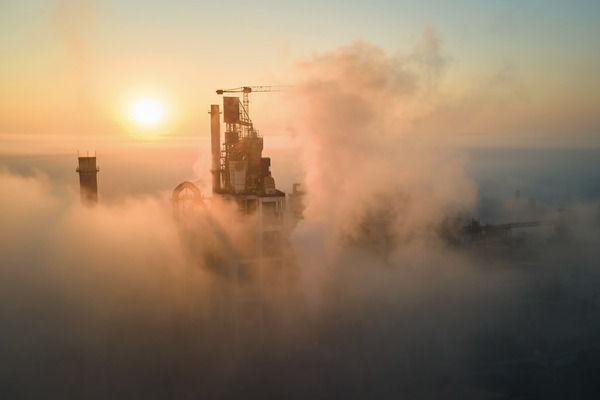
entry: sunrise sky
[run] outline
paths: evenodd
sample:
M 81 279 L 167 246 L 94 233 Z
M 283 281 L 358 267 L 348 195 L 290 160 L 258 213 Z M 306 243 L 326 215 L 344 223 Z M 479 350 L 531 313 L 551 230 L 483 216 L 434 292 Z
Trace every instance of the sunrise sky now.
M 0 49 L 3 61 L 0 67 L 0 134 L 132 135 L 150 129 L 133 120 L 130 109 L 136 100 L 146 97 L 156 98 L 164 105 L 164 120 L 153 129 L 163 135 L 208 135 L 208 106 L 219 101 L 213 90 L 244 85 L 273 85 L 293 82 L 296 64 L 358 41 L 377 47 L 389 55 L 413 52 L 423 35 L 432 32 L 439 41 L 439 53 L 443 60 L 443 74 L 436 88 L 435 104 L 423 118 L 429 121 L 423 128 L 453 135 L 483 135 L 487 137 L 530 138 L 564 142 L 597 143 L 600 130 L 600 41 L 600 3 L 593 1 L 408 1 L 252 1 L 203 2 L 193 1 L 68 1 L 22 0 L 3 2 L 0 18 Z M 254 99 L 257 113 L 274 101 Z

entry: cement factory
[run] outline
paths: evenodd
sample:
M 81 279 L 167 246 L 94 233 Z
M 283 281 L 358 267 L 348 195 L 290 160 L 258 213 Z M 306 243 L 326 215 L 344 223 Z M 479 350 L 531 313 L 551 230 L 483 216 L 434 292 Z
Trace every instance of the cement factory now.
M 297 184 L 286 205 L 286 194 L 277 188 L 270 171 L 271 161 L 269 157 L 263 157 L 263 138 L 254 126 L 249 114 L 249 93 L 254 92 L 268 92 L 280 89 L 272 86 L 254 86 L 225 90 L 218 90 L 217 94 L 242 93 L 243 101 L 236 97 L 223 96 L 223 113 L 218 105 L 211 105 L 210 111 L 211 131 L 211 154 L 212 198 L 203 197 L 198 187 L 187 181 L 181 183 L 172 191 L 171 200 L 174 218 L 179 224 L 185 237 L 187 230 L 192 232 L 190 238 L 194 241 L 194 227 L 189 226 L 189 221 L 194 221 L 199 212 L 207 212 L 209 202 L 212 207 L 217 203 L 234 205 L 238 217 L 234 224 L 242 222 L 242 233 L 240 238 L 221 238 L 226 244 L 226 253 L 208 261 L 204 256 L 199 262 L 204 265 L 210 265 L 223 280 L 216 290 L 216 299 L 211 299 L 211 303 L 218 303 L 217 319 L 224 321 L 225 329 L 233 331 L 238 341 L 243 340 L 236 332 L 244 327 L 243 341 L 263 341 L 267 325 L 272 330 L 278 330 L 273 324 L 283 312 L 274 310 L 273 303 L 266 298 L 276 296 L 281 307 L 297 285 L 298 267 L 289 249 L 288 241 L 291 230 L 302 217 L 302 192 Z M 226 131 L 221 135 L 222 121 Z M 268 320 L 267 315 L 276 316 Z
M 386 351 L 399 355 L 403 361 L 394 367 L 398 386 L 410 391 L 418 384 L 438 379 L 486 389 L 471 397 L 462 392 L 455 398 L 549 398 L 569 398 L 569 392 L 550 392 L 556 385 L 579 376 L 589 377 L 600 370 L 600 279 L 597 274 L 567 259 L 561 266 L 542 255 L 547 247 L 567 249 L 572 218 L 569 212 L 561 210 L 555 218 L 484 225 L 476 218 L 448 218 L 435 230 L 449 247 L 478 261 L 480 282 L 465 289 L 441 285 L 433 295 L 453 299 L 463 310 L 460 317 L 427 308 L 409 315 L 402 321 L 403 331 L 411 340 L 393 342 L 395 347 Z M 199 188 L 191 182 L 185 181 L 176 186 L 170 198 L 174 218 L 195 247 L 192 224 L 199 213 L 210 219 L 210 209 L 217 201 L 235 206 L 240 220 L 246 221 L 239 240 L 221 236 L 225 254 L 198 260 L 198 264 L 212 266 L 218 278 L 211 291 L 215 308 L 207 317 L 213 327 L 221 323 L 224 332 L 232 331 L 236 343 L 259 345 L 278 338 L 287 304 L 298 299 L 298 284 L 302 272 L 288 243 L 291 232 L 302 219 L 304 189 L 294 184 L 293 193 L 287 195 L 277 187 L 271 172 L 271 158 L 263 156 L 263 139 L 250 117 L 248 95 L 254 92 L 278 90 L 269 86 L 246 86 L 227 90 L 218 90 L 217 94 L 241 93 L 243 98 L 223 96 L 223 108 L 216 104 L 210 106 L 212 197 L 203 196 Z M 394 237 L 384 213 L 374 213 L 362 222 L 360 235 L 343 244 L 349 248 L 364 248 L 384 258 L 393 252 Z M 96 156 L 79 157 L 81 201 L 88 206 L 98 203 Z M 327 338 L 324 334 L 315 345 L 320 351 L 331 352 L 339 346 L 340 337 Z M 390 330 L 384 319 L 354 335 Z M 548 239 L 542 244 L 527 240 L 538 229 L 546 230 Z M 329 324 L 326 315 L 316 314 L 317 326 Z M 430 366 L 450 366 L 460 364 L 466 367 L 444 369 Z M 390 373 L 375 366 L 374 370 L 386 376 Z M 441 391 L 430 398 L 441 398 Z M 436 318 L 424 318 L 428 312 Z M 469 314 L 478 316 L 467 321 Z M 498 397 L 507 392 L 510 397 Z
M 242 216 L 250 217 L 253 222 L 249 225 L 248 238 L 250 244 L 238 255 L 235 267 L 236 275 L 264 277 L 267 269 L 271 276 L 278 275 L 283 286 L 285 279 L 286 261 L 284 247 L 291 227 L 286 210 L 286 193 L 277 189 L 270 170 L 271 162 L 270 157 L 263 157 L 263 139 L 255 128 L 249 114 L 249 102 L 248 95 L 253 91 L 273 91 L 277 88 L 269 86 L 259 86 L 217 91 L 217 93 L 239 92 L 243 93 L 243 102 L 237 97 L 223 97 L 223 121 L 225 125 L 224 141 L 221 134 L 221 113 L 219 105 L 211 105 L 210 113 L 211 127 L 211 155 L 212 197 L 216 200 L 235 204 Z M 192 182 L 183 182 L 174 189 L 171 199 L 174 218 L 180 221 L 189 217 L 188 213 L 198 207 L 205 208 L 199 189 Z M 296 191 L 292 196 L 300 197 L 300 193 Z

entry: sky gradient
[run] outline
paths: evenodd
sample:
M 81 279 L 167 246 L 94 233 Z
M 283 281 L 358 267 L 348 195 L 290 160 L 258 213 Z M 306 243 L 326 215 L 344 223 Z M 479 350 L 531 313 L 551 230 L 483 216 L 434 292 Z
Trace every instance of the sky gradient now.
M 572 141 L 597 144 L 600 130 L 600 81 L 596 75 L 600 65 L 600 27 L 597 23 L 600 7 L 596 1 L 523 1 L 385 1 L 275 2 L 271 1 L 211 3 L 188 1 L 163 2 L 155 1 L 59 1 L 27 0 L 4 3 L 0 19 L 0 50 L 4 57 L 0 72 L 0 134 L 130 135 L 141 129 L 132 123 L 129 110 L 136 98 L 151 95 L 164 102 L 168 118 L 158 130 L 165 135 L 207 135 L 208 105 L 219 101 L 213 89 L 250 85 L 281 84 L 294 82 L 297 63 L 359 41 L 375 46 L 389 55 L 411 53 L 428 30 L 439 40 L 438 53 L 444 62 L 434 104 L 424 128 L 457 135 L 486 135 L 492 144 L 528 138 L 535 143 L 541 136 L 563 145 Z

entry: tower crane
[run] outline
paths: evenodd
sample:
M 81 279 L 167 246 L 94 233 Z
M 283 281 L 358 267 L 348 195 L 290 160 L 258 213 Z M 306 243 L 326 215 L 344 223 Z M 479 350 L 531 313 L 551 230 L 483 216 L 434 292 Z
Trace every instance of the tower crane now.
M 258 135 L 249 116 L 249 94 L 253 92 L 271 92 L 287 90 L 288 86 L 244 86 L 237 88 L 216 90 L 217 95 L 222 95 L 226 93 L 243 93 L 243 99 L 241 103 L 238 97 L 223 97 L 223 120 L 225 124 L 225 139 L 219 155 L 220 131 L 220 122 L 218 106 L 211 106 L 211 144 L 214 176 L 213 185 L 213 192 L 217 193 L 221 192 L 236 195 L 252 193 L 263 194 L 267 193 L 271 195 L 279 193 L 275 188 L 274 181 L 269 170 L 270 164 L 270 158 L 262 157 L 263 143 L 263 138 Z
M 242 119 L 241 124 L 246 126 L 251 133 L 253 131 L 252 124 L 251 120 L 249 116 L 249 93 L 256 92 L 271 92 L 284 91 L 290 88 L 287 86 L 283 86 L 244 86 L 236 88 L 228 89 L 220 89 L 216 90 L 217 95 L 222 95 L 226 93 L 242 93 L 243 97 L 242 105 L 243 107 Z

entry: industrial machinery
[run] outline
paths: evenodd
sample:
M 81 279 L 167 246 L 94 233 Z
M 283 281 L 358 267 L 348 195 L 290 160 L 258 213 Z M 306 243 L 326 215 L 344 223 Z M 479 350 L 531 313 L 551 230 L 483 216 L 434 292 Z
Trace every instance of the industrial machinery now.
M 266 295 L 283 297 L 292 290 L 297 279 L 297 270 L 291 254 L 286 248 L 288 228 L 301 217 L 301 212 L 286 214 L 286 194 L 277 189 L 270 171 L 271 159 L 263 156 L 263 138 L 255 128 L 249 114 L 249 94 L 253 92 L 270 92 L 282 90 L 286 87 L 262 86 L 245 86 L 239 88 L 217 91 L 218 94 L 241 93 L 243 98 L 224 96 L 222 114 L 219 104 L 211 104 L 211 160 L 212 186 L 211 211 L 219 208 L 218 203 L 231 203 L 236 205 L 237 213 L 224 213 L 221 217 L 232 218 L 236 229 L 229 231 L 221 228 L 219 221 L 211 216 L 212 212 L 206 213 L 204 219 L 195 218 L 196 213 L 207 208 L 200 190 L 192 182 L 183 182 L 174 189 L 171 198 L 174 219 L 178 220 L 184 236 L 190 245 L 191 253 L 201 257 L 199 264 L 210 268 L 218 276 L 225 279 L 224 284 L 215 286 L 212 292 L 216 297 L 209 302 L 218 305 L 218 313 L 234 315 L 234 326 L 242 325 L 255 326 L 259 337 L 266 320 L 264 306 Z M 290 202 L 294 210 L 301 208 L 303 192 L 296 187 Z M 197 221 L 210 221 L 204 227 L 210 230 L 198 235 Z M 224 124 L 225 132 L 221 137 L 221 128 Z M 197 247 L 205 251 L 195 251 Z M 205 246 L 212 241 L 213 245 Z
M 267 263 L 278 270 L 284 266 L 283 248 L 284 242 L 284 221 L 285 193 L 277 189 L 270 171 L 271 159 L 262 156 L 263 146 L 263 138 L 254 127 L 248 111 L 249 103 L 248 94 L 254 91 L 264 92 L 281 90 L 281 87 L 261 86 L 247 86 L 236 89 L 218 90 L 218 94 L 237 92 L 243 94 L 243 102 L 237 97 L 223 97 L 223 121 L 225 125 L 225 133 L 222 145 L 220 132 L 221 120 L 218 105 L 211 105 L 211 140 L 213 185 L 212 186 L 213 196 L 228 201 L 235 201 L 241 212 L 256 217 L 257 225 L 253 228 L 255 239 L 255 247 L 241 264 L 247 264 L 250 268 L 258 262 L 260 271 Z
M 244 207 L 251 211 L 256 210 L 256 204 L 244 204 L 244 201 L 265 197 L 285 197 L 284 193 L 275 189 L 275 183 L 270 171 L 270 158 L 262 157 L 263 139 L 255 128 L 249 114 L 249 103 L 248 94 L 253 91 L 258 92 L 279 91 L 284 87 L 260 86 L 247 86 L 239 88 L 224 90 L 217 90 L 217 94 L 234 93 L 238 92 L 244 94 L 242 103 L 238 97 L 223 97 L 223 120 L 225 124 L 225 133 L 224 142 L 221 149 L 220 126 L 220 114 L 218 105 L 211 105 L 211 138 L 213 189 L 213 193 L 229 197 L 236 197 L 240 202 L 240 206 Z M 248 196 L 254 196 L 249 200 Z
M 217 90 L 217 94 L 234 93 L 243 93 L 243 102 L 237 97 L 223 97 L 223 120 L 221 121 L 220 106 L 213 104 L 210 109 L 211 121 L 211 166 L 213 199 L 236 202 L 242 212 L 249 215 L 255 215 L 258 226 L 257 253 L 260 259 L 264 254 L 264 244 L 268 237 L 278 237 L 272 241 L 283 244 L 282 238 L 284 223 L 285 193 L 277 189 L 270 171 L 271 159 L 262 155 L 263 147 L 263 138 L 255 128 L 249 114 L 249 92 L 269 92 L 285 90 L 286 86 L 245 86 L 240 88 Z M 200 192 L 193 184 L 186 182 L 176 188 L 171 199 L 174 209 L 174 215 L 186 210 L 185 206 L 180 207 L 181 200 L 187 199 L 190 192 L 195 200 L 190 202 L 193 206 L 202 202 Z M 280 255 L 282 246 L 278 245 L 274 251 L 272 245 L 267 253 Z M 225 134 L 222 142 L 221 133 L 222 121 L 225 125 Z
M 552 220 L 544 221 L 534 221 L 511 223 L 489 225 L 491 224 L 481 225 L 478 219 L 471 218 L 463 228 L 463 232 L 476 240 L 486 235 L 491 236 L 496 236 L 510 237 L 513 229 L 520 228 L 527 228 L 547 226 L 552 226 L 556 225 L 556 221 Z
M 495 242 L 511 247 L 519 244 L 519 238 L 513 238 L 513 229 L 520 229 L 546 227 L 555 227 L 555 233 L 559 232 L 564 229 L 564 222 L 557 220 L 529 221 L 525 222 L 517 222 L 498 224 L 488 224 L 482 225 L 478 219 L 470 218 L 464 222 L 462 218 L 455 218 L 451 219 L 446 219 L 442 225 L 440 231 L 441 236 L 446 239 L 450 244 L 461 245 L 472 243 L 484 243 Z

